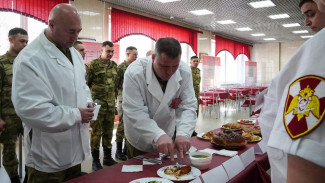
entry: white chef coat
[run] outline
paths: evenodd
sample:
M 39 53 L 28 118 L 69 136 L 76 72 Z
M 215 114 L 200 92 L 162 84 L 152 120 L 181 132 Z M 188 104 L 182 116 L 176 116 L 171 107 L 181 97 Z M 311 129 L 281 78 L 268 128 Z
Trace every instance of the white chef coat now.
M 136 60 L 127 69 L 124 76 L 123 91 L 123 115 L 125 135 L 130 144 L 141 151 L 150 152 L 154 152 L 156 149 L 156 142 L 160 136 L 166 134 L 171 138 L 174 134 L 176 125 L 176 136 L 182 136 L 191 137 L 195 127 L 197 119 L 196 115 L 197 101 L 195 97 L 192 81 L 191 68 L 181 61 L 177 70 L 168 81 L 165 93 L 163 93 L 162 89 L 152 69 L 152 57 L 147 57 Z M 175 98 L 180 98 L 182 101 L 176 109 L 169 107 L 172 102 Z
M 272 81 L 267 93 L 264 97 L 264 104 L 260 116 L 258 120 L 261 126 L 263 137 L 267 142 L 267 149 L 271 167 L 272 181 L 277 183 L 286 182 L 287 176 L 287 155 L 290 154 L 303 158 L 325 168 L 325 159 L 323 156 L 325 153 L 325 135 L 324 110 L 325 100 L 323 100 L 325 95 L 325 79 L 318 84 L 313 84 L 307 79 L 315 76 L 319 78 L 325 78 L 325 59 L 324 55 L 325 45 L 325 28 L 312 38 L 304 43 L 301 47 L 280 72 Z M 291 105 L 290 100 L 295 96 L 299 96 L 299 91 L 305 89 L 307 84 L 314 90 L 314 96 L 318 97 L 321 107 L 319 111 L 320 117 L 316 118 L 314 114 L 310 111 L 309 116 L 305 115 L 301 121 L 297 121 L 297 116 L 293 112 L 285 113 L 287 107 Z M 300 136 L 296 134 L 289 125 L 291 124 L 299 124 L 297 129 L 302 129 L 305 120 L 309 129 L 314 128 L 304 135 Z M 313 126 L 318 122 L 318 126 Z M 311 97 L 306 99 L 312 100 Z M 294 121 L 299 123 L 293 123 Z
M 89 153 L 89 135 L 88 124 L 81 124 L 81 116 L 78 107 L 87 108 L 87 102 L 91 102 L 91 96 L 85 80 L 85 67 L 81 55 L 73 47 L 69 48 L 72 55 L 73 65 L 63 53 L 52 43 L 47 39 L 43 32 L 31 43 L 24 48 L 17 57 L 14 63 L 13 70 L 13 80 L 12 99 L 16 112 L 23 122 L 24 126 L 24 137 L 26 161 L 27 166 L 43 172 L 56 172 L 61 171 L 81 163 Z M 30 131 L 32 131 L 32 142 L 30 138 Z

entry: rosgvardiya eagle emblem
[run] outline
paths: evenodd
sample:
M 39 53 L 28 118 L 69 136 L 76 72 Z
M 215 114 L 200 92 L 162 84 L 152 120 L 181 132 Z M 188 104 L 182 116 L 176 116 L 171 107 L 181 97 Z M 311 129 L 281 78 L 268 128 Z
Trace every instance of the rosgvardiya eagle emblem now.
M 283 112 L 283 123 L 288 134 L 292 139 L 296 139 L 310 133 L 314 130 L 324 121 L 325 111 L 325 79 L 322 77 L 314 75 L 308 75 L 297 79 L 290 84 L 288 90 L 285 106 Z
M 314 95 L 314 90 L 310 89 L 308 84 L 307 87 L 301 90 L 300 91 L 298 95 L 293 98 L 287 111 L 286 110 L 286 114 L 290 113 L 292 110 L 294 115 L 298 115 L 297 116 L 299 122 L 304 116 L 308 116 L 310 115 L 310 111 L 318 120 L 319 118 L 319 113 L 320 103 L 318 97 Z

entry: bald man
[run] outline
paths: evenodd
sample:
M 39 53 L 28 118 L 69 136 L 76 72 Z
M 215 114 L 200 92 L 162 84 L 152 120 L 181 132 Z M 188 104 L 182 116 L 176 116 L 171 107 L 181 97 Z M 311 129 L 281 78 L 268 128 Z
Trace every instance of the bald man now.
M 49 16 L 48 27 L 34 41 L 24 48 L 16 58 L 13 69 L 12 99 L 16 112 L 24 124 L 24 143 L 26 160 L 26 164 L 28 168 L 28 182 L 63 182 L 81 175 L 81 163 L 89 153 L 89 137 L 88 122 L 93 118 L 93 109 L 92 102 L 89 90 L 85 80 L 85 67 L 81 56 L 76 49 L 72 47 L 82 29 L 81 20 L 76 8 L 68 4 L 59 4 L 52 9 Z

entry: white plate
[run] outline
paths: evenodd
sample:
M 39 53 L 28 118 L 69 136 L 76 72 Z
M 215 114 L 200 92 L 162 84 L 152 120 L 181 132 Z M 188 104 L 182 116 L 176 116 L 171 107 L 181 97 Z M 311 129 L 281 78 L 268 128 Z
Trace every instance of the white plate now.
M 171 181 L 166 179 L 155 177 L 149 177 L 145 178 L 142 178 L 131 181 L 130 183 L 147 183 L 151 181 L 158 181 L 158 182 L 160 181 L 162 183 L 174 183 Z
M 237 120 L 238 123 L 250 125 L 254 125 L 256 123 L 256 119 L 240 119 L 243 120 L 252 121 L 252 123 L 244 122 L 239 121 L 241 120 Z
M 208 138 L 203 138 L 203 135 L 206 133 L 201 133 L 197 134 L 197 137 L 204 140 L 210 141 L 210 139 Z
M 262 138 L 256 135 L 254 135 L 254 137 L 258 137 L 259 138 L 255 140 L 251 140 L 247 142 L 257 142 L 262 140 Z
M 191 167 L 191 172 L 185 175 L 183 175 L 178 179 L 175 177 L 170 175 L 166 175 L 164 172 L 164 170 L 168 167 L 173 167 L 176 165 L 170 165 L 168 166 L 163 167 L 159 169 L 158 168 L 157 174 L 161 177 L 169 180 L 178 181 L 182 181 L 191 180 L 196 178 L 200 176 L 201 175 L 201 171 L 198 169 L 192 166 Z

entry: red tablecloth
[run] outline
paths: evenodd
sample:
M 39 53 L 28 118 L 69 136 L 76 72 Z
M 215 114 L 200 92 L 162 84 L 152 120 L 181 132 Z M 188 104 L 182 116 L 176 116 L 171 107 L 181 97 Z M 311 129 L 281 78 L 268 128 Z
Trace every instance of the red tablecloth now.
M 121 163 L 117 164 L 89 174 L 81 177 L 76 178 L 72 180 L 68 181 L 68 183 L 84 183 L 88 182 L 103 183 L 111 182 L 118 183 L 126 183 L 136 179 L 147 177 L 159 177 L 157 174 L 157 170 L 162 167 L 169 165 L 174 165 L 176 162 L 172 162 L 168 159 L 163 159 L 164 164 L 160 165 L 143 165 L 143 172 L 125 173 L 121 172 L 123 165 L 141 165 L 142 161 L 133 158 Z M 260 183 L 264 182 L 268 183 L 271 182 L 270 177 L 266 172 L 270 167 L 268 160 L 267 154 L 262 155 L 255 155 L 255 160 L 240 173 L 228 182 L 241 182 Z M 214 149 L 215 147 L 208 141 L 202 140 L 197 137 L 193 137 L 191 140 L 191 144 L 199 150 L 203 149 L 208 148 Z M 231 157 L 227 157 L 218 155 L 213 155 L 212 163 L 208 169 L 201 171 L 203 175 L 203 173 L 216 167 L 227 161 Z M 242 149 L 238 151 L 238 156 L 244 152 L 250 148 L 255 146 L 258 143 L 249 143 Z M 188 154 L 184 159 L 183 164 L 187 165 L 191 165 Z M 154 155 L 146 154 L 146 156 L 150 157 L 154 157 Z M 216 129 L 215 131 L 220 131 L 220 129 Z M 190 182 L 188 181 L 182 181 L 185 182 Z

